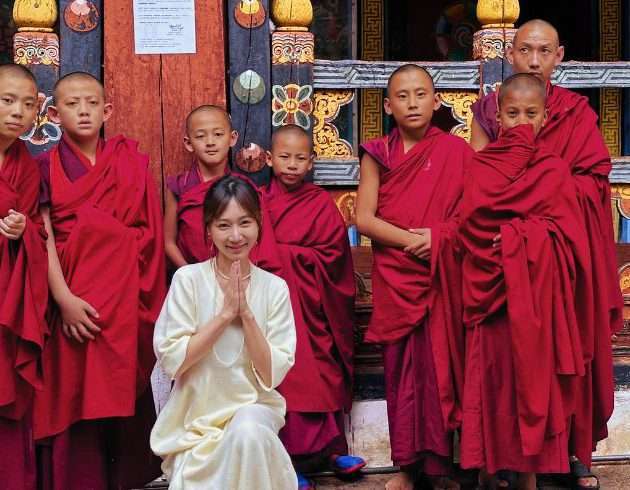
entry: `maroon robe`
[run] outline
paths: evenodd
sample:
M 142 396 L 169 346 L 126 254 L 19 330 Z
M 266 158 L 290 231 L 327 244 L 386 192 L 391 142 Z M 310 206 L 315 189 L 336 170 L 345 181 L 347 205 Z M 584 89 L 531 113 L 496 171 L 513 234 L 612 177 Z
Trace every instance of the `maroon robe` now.
M 49 199 L 51 221 L 60 262 L 67 283 L 71 291 L 92 305 L 100 315 L 94 322 L 102 328 L 94 340 L 81 344 L 63 335 L 59 310 L 50 304 L 51 339 L 43 354 L 44 374 L 57 382 L 47 384 L 42 393 L 36 396 L 34 415 L 35 438 L 42 439 L 42 484 L 45 489 L 122 488 L 143 484 L 158 475 L 157 460 L 150 453 L 148 438 L 155 415 L 149 378 L 155 362 L 152 347 L 153 324 L 159 313 L 166 291 L 161 212 L 155 184 L 149 171 L 147 157 L 139 153 L 135 142 L 118 135 L 100 146 L 94 167 L 66 138 L 51 151 L 39 157 L 45 198 Z
M 287 422 L 280 434 L 290 455 L 304 455 L 319 452 L 326 448 L 331 452 L 344 455 L 347 451 L 343 423 L 343 411 L 350 409 L 352 401 L 353 355 L 353 318 L 355 287 L 352 259 L 345 226 L 339 211 L 326 191 L 308 182 L 289 192 L 282 189 L 274 178 L 264 194 L 265 202 L 272 224 L 279 252 L 284 260 L 284 270 L 291 270 L 296 300 L 292 303 L 294 311 L 299 310 L 295 317 L 304 320 L 296 322 L 297 336 L 296 363 L 279 388 L 287 401 Z
M 461 452 L 462 467 L 485 468 L 491 473 L 504 469 L 522 472 L 564 472 L 568 470 L 567 449 L 570 421 L 576 412 L 578 382 L 586 374 L 581 332 L 592 328 L 593 312 L 589 300 L 594 292 L 590 278 L 590 258 L 575 189 L 566 166 L 534 137 L 532 125 L 522 125 L 506 132 L 474 157 L 467 169 L 460 235 L 465 252 L 463 264 L 464 319 L 467 330 L 466 377 Z M 493 248 L 493 237 L 501 233 L 501 247 Z
M 188 263 L 195 263 L 204 261 L 215 255 L 216 251 L 212 242 L 208 240 L 203 221 L 203 202 L 208 191 L 218 179 L 202 182 L 198 167 L 196 163 L 189 170 L 178 175 L 167 179 L 167 185 L 178 201 L 178 229 L 177 244 Z M 264 202 L 262 191 L 258 190 L 262 211 L 262 227 L 257 245 L 252 250 L 250 254 L 250 260 L 258 266 L 272 273 L 281 275 L 282 266 L 273 230 Z M 244 180 L 256 188 L 255 184 L 248 177 L 238 174 L 232 174 L 233 176 Z M 229 167 L 226 167 L 226 175 L 230 173 Z
M 26 217 L 26 227 L 21 238 L 15 241 L 0 236 L 0 335 L 0 450 L 2 454 L 0 461 L 0 472 L 3 490 L 35 490 L 35 455 L 31 419 L 34 390 L 41 389 L 43 383 L 40 360 L 41 353 L 48 330 L 45 318 L 45 307 L 48 295 L 47 274 L 47 262 L 44 227 L 38 211 L 39 175 L 37 165 L 28 152 L 24 143 L 18 140 L 11 145 L 6 153 L 0 173 L 0 218 L 6 217 L 12 208 Z
M 207 260 L 211 254 L 211 245 L 206 238 L 203 222 L 203 203 L 206 193 L 217 179 L 211 179 L 203 183 L 198 164 L 194 163 L 190 169 L 176 176 L 167 179 L 167 186 L 177 199 L 177 238 L 176 243 L 185 260 L 189 263 L 197 263 Z M 226 165 L 226 174 L 230 172 Z
M 549 85 L 547 101 L 548 119 L 538 137 L 549 149 L 560 156 L 572 175 L 580 208 L 583 214 L 592 262 L 590 282 L 598 285 L 589 301 L 595 318 L 590 328 L 581 332 L 586 363 L 586 375 L 582 380 L 582 402 L 575 417 L 571 433 L 570 451 L 589 466 L 596 442 L 607 437 L 607 422 L 614 408 L 614 386 L 611 335 L 621 330 L 623 302 L 617 278 L 616 255 L 611 212 L 610 187 L 608 178 L 611 168 L 610 156 L 597 125 L 597 116 L 589 106 L 587 98 L 561 87 Z M 476 120 L 492 140 L 496 139 L 498 132 L 496 117 L 497 100 L 495 94 L 489 94 L 472 106 Z
M 365 340 L 384 343 L 384 363 L 392 458 L 395 464 L 404 466 L 424 461 L 424 471 L 430 474 L 445 474 L 449 471 L 450 437 L 461 421 L 460 401 L 463 382 L 464 338 L 461 321 L 460 272 L 456 243 L 456 211 L 462 191 L 464 161 L 472 151 L 464 140 L 431 127 L 421 141 L 404 154 L 402 139 L 396 129 L 389 136 L 368 142 L 361 148 L 378 162 L 380 169 L 380 183 L 377 212 L 378 217 L 402 229 L 431 228 L 432 244 L 430 261 L 420 260 L 400 249 L 373 242 L 374 264 L 372 279 L 374 308 Z

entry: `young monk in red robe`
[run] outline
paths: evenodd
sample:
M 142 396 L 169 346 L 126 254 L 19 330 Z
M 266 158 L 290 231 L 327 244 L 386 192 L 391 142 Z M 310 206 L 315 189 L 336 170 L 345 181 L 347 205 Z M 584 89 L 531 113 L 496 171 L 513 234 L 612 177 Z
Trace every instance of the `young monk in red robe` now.
M 149 377 L 155 362 L 152 347 L 153 326 L 166 293 L 162 222 L 157 188 L 148 167 L 148 157 L 138 152 L 137 143 L 120 135 L 104 142 L 99 136 L 102 125 L 112 114 L 112 104 L 105 102 L 103 85 L 89 74 L 73 73 L 60 79 L 54 89 L 55 105 L 49 109 L 49 117 L 63 126 L 64 134 L 60 144 L 39 158 L 42 175 L 42 212 L 48 233 L 49 283 L 54 303 L 50 304 L 51 338 L 43 353 L 44 376 L 51 380 L 36 397 L 34 419 L 35 437 L 42 442 L 42 486 L 46 489 L 64 490 L 130 488 L 140 486 L 159 475 L 159 461 L 150 454 L 149 437 L 155 414 Z
M 185 264 L 206 261 L 210 256 L 210 245 L 206 238 L 203 222 L 202 204 L 206 193 L 214 181 L 229 171 L 228 162 L 230 149 L 237 143 L 238 133 L 232 127 L 229 114 L 221 107 L 210 105 L 203 105 L 193 110 L 187 117 L 184 144 L 187 150 L 194 155 L 194 162 L 190 169 L 178 175 L 167 179 L 165 214 L 164 222 L 165 250 L 168 258 L 177 269 Z
M 353 319 L 355 288 L 352 258 L 343 218 L 327 192 L 317 186 L 303 181 L 313 165 L 312 142 L 307 132 L 295 124 L 280 127 L 274 134 L 267 162 L 274 175 L 264 194 L 265 201 L 280 255 L 285 259 L 285 269 L 292 271 L 296 299 L 292 308 L 302 310 L 295 318 L 304 320 L 296 322 L 298 335 L 296 363 L 281 385 L 280 390 L 287 400 L 286 424 L 279 435 L 300 472 L 309 463 L 329 461 L 336 472 L 347 474 L 357 471 L 366 464 L 361 458 L 347 456 L 348 449 L 344 428 L 344 412 L 350 411 L 352 400 L 353 360 Z M 314 488 L 306 478 L 298 474 L 300 489 Z
M 465 141 L 431 126 L 432 113 L 441 105 L 431 78 L 425 70 L 415 65 L 405 65 L 393 73 L 389 81 L 385 110 L 394 117 L 397 127 L 387 136 L 362 145 L 361 171 L 357 208 L 357 224 L 360 232 L 373 240 L 374 266 L 372 279 L 374 308 L 365 340 L 383 343 L 386 395 L 393 462 L 403 470 L 386 485 L 387 490 L 411 490 L 419 471 L 428 475 L 434 488 L 460 488 L 450 477 L 452 432 L 458 428 L 461 419 L 459 406 L 463 372 L 463 330 L 461 323 L 460 273 L 458 260 L 453 248 L 456 243 L 456 225 L 454 218 L 462 190 L 464 160 L 472 153 Z
M 176 176 L 167 179 L 166 202 L 164 222 L 165 236 L 165 248 L 168 259 L 177 268 L 187 264 L 205 261 L 216 253 L 213 243 L 207 235 L 203 221 L 203 201 L 208 190 L 217 179 L 230 171 L 228 163 L 230 149 L 237 143 L 238 133 L 232 128 L 230 116 L 222 107 L 211 105 L 203 105 L 193 110 L 187 118 L 186 125 L 187 134 L 183 141 L 188 151 L 194 154 L 195 161 L 190 169 Z M 266 208 L 262 206 L 263 222 L 260 240 L 252 250 L 251 257 L 259 267 L 279 275 L 282 267 L 273 232 Z M 242 178 L 253 184 L 246 176 L 236 175 Z
M 593 293 L 590 277 L 590 258 L 576 193 L 567 166 L 546 147 L 539 135 L 546 120 L 544 84 L 532 74 L 517 74 L 507 79 L 500 88 L 499 100 L 500 137 L 473 157 L 467 171 L 462 209 L 460 235 L 465 252 L 463 263 L 464 320 L 467 329 L 466 375 L 460 463 L 466 468 L 483 468 L 490 476 L 504 469 L 520 473 L 518 489 L 536 490 L 536 473 L 563 473 L 569 470 L 567 447 L 571 420 L 576 411 L 576 389 L 585 369 L 580 330 L 591 323 L 588 302 Z M 490 480 L 482 473 L 482 484 Z
M 39 173 L 37 165 L 19 136 L 31 127 L 37 114 L 38 91 L 34 77 L 25 67 L 10 64 L 0 66 L 0 292 L 0 408 L 0 480 L 4 490 L 34 490 L 36 486 L 36 471 L 34 445 L 32 434 L 32 406 L 34 390 L 42 387 L 40 357 L 47 331 L 45 313 L 48 291 L 46 278 L 47 264 L 44 230 L 38 210 L 39 186 Z
M 562 61 L 564 49 L 559 42 L 558 33 L 551 24 L 541 20 L 533 20 L 520 27 L 514 39 L 513 48 L 508 50 L 507 57 L 513 66 L 515 73 L 532 73 L 547 85 L 547 102 L 548 120 L 539 137 L 549 149 L 561 157 L 573 178 L 580 208 L 583 213 L 592 261 L 591 282 L 599 285 L 589 302 L 594 322 L 582 331 L 583 347 L 587 364 L 586 375 L 582 380 L 582 400 L 571 430 L 570 453 L 578 458 L 572 458 L 571 467 L 576 486 L 586 489 L 598 488 L 597 478 L 590 472 L 591 454 L 597 442 L 607 437 L 607 422 L 613 412 L 614 396 L 614 383 L 612 365 L 611 335 L 621 329 L 623 303 L 617 280 L 616 255 L 610 206 L 610 190 L 608 175 L 611 169 L 610 156 L 597 125 L 597 116 L 589 106 L 587 98 L 561 87 L 551 85 L 550 80 L 555 67 Z M 473 106 L 474 115 L 471 144 L 477 150 L 497 138 L 498 128 L 496 119 L 497 105 L 496 94 L 490 94 Z

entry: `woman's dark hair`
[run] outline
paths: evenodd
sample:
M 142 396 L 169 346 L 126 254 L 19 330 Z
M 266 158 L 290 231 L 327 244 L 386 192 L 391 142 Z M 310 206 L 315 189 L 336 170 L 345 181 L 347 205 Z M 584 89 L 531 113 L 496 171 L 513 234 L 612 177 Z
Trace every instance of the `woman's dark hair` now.
M 203 204 L 203 209 L 204 229 L 207 229 L 212 222 L 223 214 L 229 203 L 233 199 L 249 214 L 254 218 L 258 225 L 259 229 L 259 234 L 262 230 L 262 218 L 260 200 L 258 192 L 254 186 L 244 179 L 230 175 L 226 175 L 215 182 L 206 193 Z

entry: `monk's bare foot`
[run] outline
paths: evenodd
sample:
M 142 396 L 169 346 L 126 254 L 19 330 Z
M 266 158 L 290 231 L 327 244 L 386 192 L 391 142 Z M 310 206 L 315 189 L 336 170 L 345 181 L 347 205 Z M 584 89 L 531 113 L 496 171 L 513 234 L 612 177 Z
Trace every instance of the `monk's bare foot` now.
M 429 476 L 428 478 L 432 486 L 433 490 L 460 490 L 460 484 L 449 477 L 445 476 Z
M 577 481 L 579 487 L 597 489 L 599 488 L 599 481 L 597 477 L 595 476 L 589 476 L 591 477 L 586 477 L 578 478 Z
M 571 470 L 576 486 L 581 489 L 599 489 L 600 485 L 598 477 L 592 473 L 590 469 L 580 462 L 578 458 L 574 456 L 571 456 L 570 461 Z
M 414 483 L 410 475 L 404 472 L 400 472 L 388 481 L 385 486 L 385 490 L 413 490 L 414 486 Z

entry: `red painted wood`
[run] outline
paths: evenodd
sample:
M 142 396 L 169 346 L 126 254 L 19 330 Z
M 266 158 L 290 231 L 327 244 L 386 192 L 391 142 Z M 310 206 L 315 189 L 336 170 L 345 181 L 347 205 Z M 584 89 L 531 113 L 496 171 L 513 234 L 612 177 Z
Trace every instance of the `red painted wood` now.
M 174 174 L 184 168 L 190 161 L 182 146 L 185 117 L 193 107 L 206 103 L 225 105 L 225 54 L 223 0 L 196 0 L 196 15 L 197 53 L 193 55 L 134 55 L 133 14 L 130 0 L 104 0 L 104 80 L 108 100 L 114 104 L 114 114 L 106 126 L 106 137 L 121 133 L 139 141 L 142 150 L 150 154 L 152 170 L 161 189 L 163 184 L 163 176 Z
M 196 20 L 197 28 L 196 37 L 197 53 L 193 55 L 162 55 L 162 104 L 164 116 L 164 175 L 173 175 L 184 169 L 191 161 L 190 155 L 183 148 L 182 140 L 185 133 L 185 118 L 192 109 L 203 104 L 215 104 L 225 107 L 226 103 L 225 34 L 222 0 L 196 0 Z

